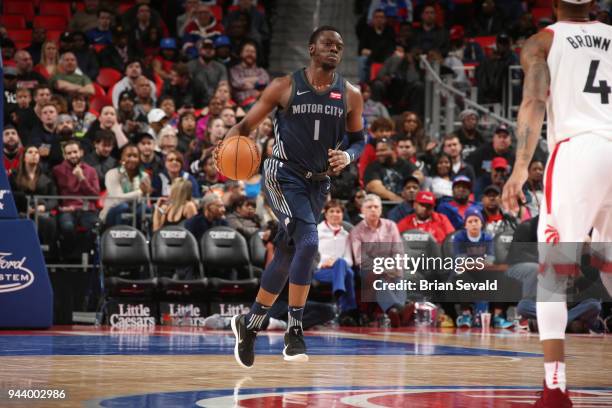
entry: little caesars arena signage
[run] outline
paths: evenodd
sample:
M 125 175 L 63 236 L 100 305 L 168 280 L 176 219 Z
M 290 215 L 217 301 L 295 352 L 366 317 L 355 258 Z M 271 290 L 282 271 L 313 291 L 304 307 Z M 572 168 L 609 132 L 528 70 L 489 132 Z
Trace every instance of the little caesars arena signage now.
M 155 306 L 151 304 L 141 304 L 118 303 L 116 304 L 109 305 L 109 324 L 114 328 L 151 328 L 156 326 L 156 313 Z

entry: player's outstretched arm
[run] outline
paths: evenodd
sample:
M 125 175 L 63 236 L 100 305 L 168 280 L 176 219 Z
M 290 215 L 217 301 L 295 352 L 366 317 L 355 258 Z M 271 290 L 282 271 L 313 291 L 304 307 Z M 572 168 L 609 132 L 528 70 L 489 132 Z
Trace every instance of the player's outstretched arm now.
M 336 174 L 349 164 L 359 158 L 363 150 L 365 144 L 365 140 L 363 132 L 363 121 L 362 117 L 363 107 L 363 101 L 359 89 L 347 82 L 346 84 L 347 96 L 347 105 L 348 107 L 346 129 L 349 146 L 345 151 L 335 150 L 328 151 L 330 165 L 332 170 Z
M 505 209 L 516 214 L 519 210 L 518 199 L 523 203 L 525 199 L 522 188 L 527 179 L 528 167 L 538 143 L 546 111 L 546 104 L 550 82 L 550 73 L 546 59 L 552 40 L 552 32 L 543 30 L 526 41 L 521 53 L 521 63 L 525 75 L 523 89 L 523 97 L 518 116 L 516 158 L 512 174 L 505 186 L 502 199 Z
M 275 79 L 265 88 L 260 97 L 253 107 L 249 110 L 243 119 L 229 130 L 225 137 L 229 137 L 239 135 L 247 136 L 255 128 L 279 105 L 286 106 L 291 86 L 291 78 L 288 76 Z

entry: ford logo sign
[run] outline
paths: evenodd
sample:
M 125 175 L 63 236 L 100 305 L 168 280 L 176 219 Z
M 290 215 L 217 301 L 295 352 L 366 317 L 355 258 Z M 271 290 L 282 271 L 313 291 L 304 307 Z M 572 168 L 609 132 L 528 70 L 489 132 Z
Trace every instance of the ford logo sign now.
M 34 281 L 34 275 L 32 271 L 25 267 L 26 257 L 19 259 L 9 259 L 13 255 L 12 253 L 0 252 L 0 293 L 12 292 L 24 289 L 31 285 Z

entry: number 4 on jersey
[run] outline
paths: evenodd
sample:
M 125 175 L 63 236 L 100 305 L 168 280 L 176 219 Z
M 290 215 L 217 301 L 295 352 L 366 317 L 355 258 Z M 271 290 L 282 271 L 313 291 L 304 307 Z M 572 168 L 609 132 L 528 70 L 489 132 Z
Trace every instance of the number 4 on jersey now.
M 609 104 L 609 94 L 612 93 L 612 88 L 608 84 L 606 80 L 602 80 L 598 81 L 600 86 L 595 87 L 595 79 L 600 62 L 600 60 L 592 60 L 590 66 L 586 84 L 583 91 L 586 93 L 593 93 L 601 95 L 601 104 Z

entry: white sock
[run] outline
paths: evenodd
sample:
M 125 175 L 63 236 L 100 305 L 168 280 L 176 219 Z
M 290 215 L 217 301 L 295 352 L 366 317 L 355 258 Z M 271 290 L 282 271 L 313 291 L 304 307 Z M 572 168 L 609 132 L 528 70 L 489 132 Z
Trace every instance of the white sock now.
M 540 341 L 557 339 L 561 340 L 565 339 L 565 331 L 567 324 L 568 314 L 567 307 L 565 302 L 556 302 L 548 301 L 542 302 L 538 301 L 536 304 L 536 310 L 539 333 Z
M 545 372 L 545 379 L 547 388 L 552 389 L 559 388 L 564 393 L 566 389 L 566 382 L 565 363 L 561 362 L 549 362 L 544 364 Z

